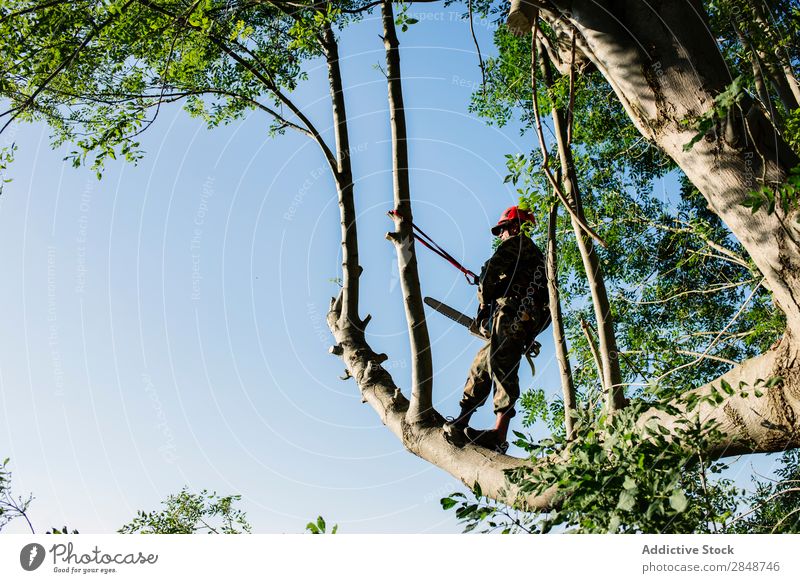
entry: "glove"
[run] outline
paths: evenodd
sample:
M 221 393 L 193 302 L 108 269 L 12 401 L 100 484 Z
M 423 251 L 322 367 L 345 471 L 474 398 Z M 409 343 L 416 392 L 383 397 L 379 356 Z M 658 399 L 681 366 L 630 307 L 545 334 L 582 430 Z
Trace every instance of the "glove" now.
M 487 339 L 489 339 L 491 332 L 491 304 L 480 304 L 477 314 L 469 330 Z

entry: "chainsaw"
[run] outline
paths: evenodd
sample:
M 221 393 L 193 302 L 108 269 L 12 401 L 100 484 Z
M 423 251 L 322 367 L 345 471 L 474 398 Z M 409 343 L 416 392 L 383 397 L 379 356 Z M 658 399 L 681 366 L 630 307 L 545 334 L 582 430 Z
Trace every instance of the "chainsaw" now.
M 453 308 L 431 297 L 424 297 L 424 303 L 448 318 L 465 327 L 475 336 L 483 340 L 489 339 L 490 333 L 485 327 L 481 327 L 480 322 Z M 534 366 L 530 359 L 531 355 L 535 357 L 540 353 L 541 345 L 537 340 L 532 340 L 524 352 L 533 372 Z
M 484 340 L 489 338 L 488 333 L 482 333 L 479 324 L 476 320 L 457 310 L 431 297 L 425 297 L 423 301 L 427 305 L 448 318 L 465 327 L 475 336 Z

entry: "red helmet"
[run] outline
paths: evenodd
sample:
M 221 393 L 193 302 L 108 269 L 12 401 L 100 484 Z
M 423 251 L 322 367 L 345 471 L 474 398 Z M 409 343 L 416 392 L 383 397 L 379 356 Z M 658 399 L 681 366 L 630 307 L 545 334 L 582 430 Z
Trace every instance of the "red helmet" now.
M 528 210 L 521 209 L 517 206 L 511 206 L 504 211 L 500 217 L 497 224 L 491 229 L 492 234 L 496 236 L 500 234 L 501 230 L 508 224 L 517 220 L 521 224 L 528 221 L 536 223 L 535 218 Z

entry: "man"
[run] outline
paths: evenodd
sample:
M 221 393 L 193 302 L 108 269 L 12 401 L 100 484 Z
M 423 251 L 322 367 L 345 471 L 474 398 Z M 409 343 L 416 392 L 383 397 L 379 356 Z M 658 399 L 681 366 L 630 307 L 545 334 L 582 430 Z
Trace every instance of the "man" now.
M 545 261 L 543 253 L 522 230 L 524 222 L 536 222 L 532 214 L 514 205 L 505 211 L 491 231 L 500 238 L 500 244 L 481 270 L 478 293 L 479 311 L 474 325 L 489 339 L 477 354 L 472 364 L 460 403 L 461 411 L 457 419 L 450 418 L 444 427 L 445 437 L 453 444 L 461 446 L 468 442 L 504 453 L 508 446 L 506 439 L 510 420 L 515 416 L 514 406 L 520 394 L 518 372 L 521 357 L 532 350 L 536 335 L 546 328 L 550 322 Z M 493 386 L 494 390 L 493 402 L 496 421 L 494 429 L 480 431 L 469 427 L 469 421 L 476 408 L 485 403 Z

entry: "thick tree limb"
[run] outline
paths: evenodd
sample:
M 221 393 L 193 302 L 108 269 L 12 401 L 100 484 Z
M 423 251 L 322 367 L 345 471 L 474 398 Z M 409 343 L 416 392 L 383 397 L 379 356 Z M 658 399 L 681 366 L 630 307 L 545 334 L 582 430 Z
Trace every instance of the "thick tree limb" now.
M 332 109 L 334 134 L 336 143 L 336 170 L 334 174 L 338 195 L 340 214 L 340 224 L 342 232 L 342 284 L 343 302 L 341 314 L 343 326 L 352 325 L 363 330 L 365 324 L 360 319 L 358 313 L 360 268 L 359 266 L 356 215 L 353 192 L 353 177 L 350 153 L 348 125 L 338 50 L 338 44 L 330 24 L 326 22 L 323 27 L 323 43 L 327 66 Z M 351 245 L 345 245 L 344 241 L 351 241 Z
M 715 421 L 723 437 L 705 452 L 708 459 L 731 455 L 772 452 L 800 446 L 800 351 L 788 335 L 778 346 L 761 356 L 748 360 L 714 381 L 690 392 L 700 397 L 720 393 L 721 381 L 725 380 L 738 393 L 729 397 L 719 406 L 702 402 L 695 410 L 688 411 L 684 399 L 677 399 L 670 403 L 680 411 L 678 415 L 668 415 L 660 410 L 648 410 L 642 416 L 638 425 L 643 432 L 648 424 L 658 423 L 673 431 L 685 420 Z M 441 431 L 441 419 L 438 415 L 435 425 L 410 424 L 405 420 L 409 403 L 395 384 L 391 376 L 380 364 L 385 359 L 373 352 L 361 335 L 355 334 L 351 328 L 339 328 L 341 304 L 341 296 L 332 302 L 327 321 L 336 341 L 336 348 L 356 382 L 364 401 L 374 409 L 383 423 L 392 431 L 409 451 L 451 474 L 472 489 L 477 482 L 485 495 L 504 503 L 534 511 L 547 511 L 558 501 L 555 487 L 540 496 L 521 496 L 518 490 L 507 481 L 505 471 L 525 466 L 535 469 L 537 463 L 490 452 L 485 449 L 472 446 L 457 448 L 445 441 Z M 769 388 L 763 387 L 763 381 L 781 376 L 784 381 Z M 760 381 L 764 395 L 759 398 L 752 388 Z M 739 391 L 740 382 L 745 384 L 746 398 Z
M 382 7 L 382 19 L 386 56 L 388 93 L 392 139 L 393 177 L 395 231 L 386 236 L 395 244 L 400 280 L 409 335 L 412 362 L 411 369 L 411 402 L 407 411 L 408 421 L 412 423 L 430 419 L 434 412 L 432 406 L 433 368 L 430 341 L 426 321 L 418 272 L 412 226 L 412 212 L 408 171 L 408 145 L 403 99 L 399 49 L 391 0 L 384 0 Z
M 332 301 L 327 320 L 336 342 L 336 347 L 358 387 L 363 401 L 373 408 L 381 420 L 410 452 L 446 471 L 472 489 L 477 482 L 485 495 L 504 503 L 533 510 L 548 510 L 553 503 L 555 491 L 550 491 L 541 496 L 521 495 L 518 489 L 509 483 L 504 472 L 527 465 L 531 462 L 472 446 L 457 448 L 446 441 L 441 430 L 443 419 L 435 412 L 436 424 L 409 423 L 406 418 L 410 403 L 395 384 L 391 376 L 381 365 L 382 359 L 369 346 L 363 337 L 349 328 L 340 327 L 341 296 Z
M 676 429 L 683 420 L 698 419 L 702 422 L 715 421 L 723 437 L 706 453 L 710 458 L 760 452 L 777 452 L 792 448 L 800 447 L 800 365 L 800 352 L 793 338 L 787 334 L 778 345 L 764 354 L 744 362 L 712 382 L 691 391 L 682 400 L 684 404 L 688 395 L 709 396 L 715 393 L 725 395 L 721 387 L 724 380 L 736 393 L 727 397 L 722 405 L 701 401 L 694 410 L 688 411 L 687 406 L 679 401 L 674 402 L 680 413 L 675 415 L 653 410 L 644 413 L 640 421 L 640 426 L 657 423 L 671 430 Z M 763 382 L 779 377 L 784 380 L 766 389 Z M 764 394 L 759 397 L 756 388 Z

